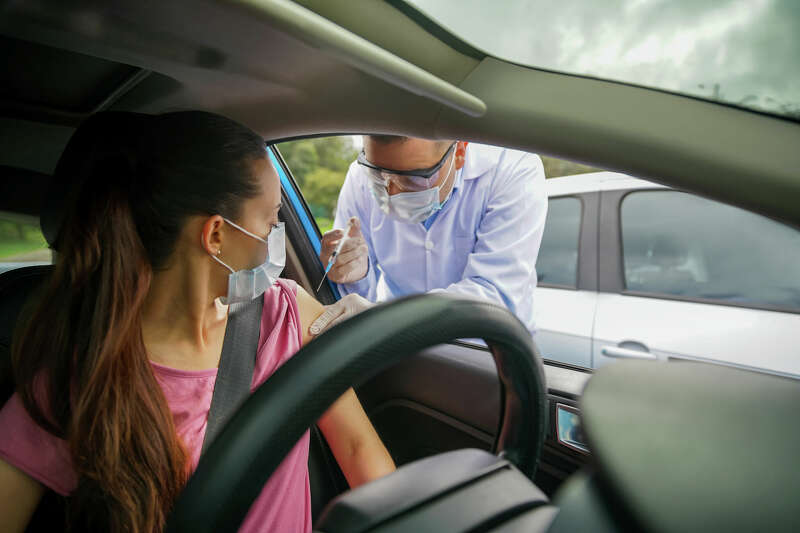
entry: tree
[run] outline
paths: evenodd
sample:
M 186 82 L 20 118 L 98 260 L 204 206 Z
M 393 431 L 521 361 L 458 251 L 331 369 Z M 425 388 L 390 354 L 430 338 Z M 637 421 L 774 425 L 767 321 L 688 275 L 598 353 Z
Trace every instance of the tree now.
M 279 144 L 278 148 L 292 174 L 297 182 L 315 217 L 333 218 L 337 199 L 350 164 L 355 160 L 358 155 L 350 137 L 345 136 L 295 140 Z
M 325 218 L 334 218 L 338 195 L 344 181 L 345 173 L 332 170 L 328 168 L 319 167 L 306 177 L 306 185 L 303 190 L 303 194 L 316 218 L 324 215 Z
M 312 142 L 316 150 L 320 166 L 338 172 L 346 172 L 352 162 L 356 159 L 358 154 L 353 145 L 350 137 L 338 136 L 340 137 L 329 137 L 313 139 Z
M 307 139 L 297 140 L 279 144 L 278 148 L 286 164 L 300 187 L 302 188 L 305 183 L 305 177 L 319 166 L 319 159 L 315 146 Z

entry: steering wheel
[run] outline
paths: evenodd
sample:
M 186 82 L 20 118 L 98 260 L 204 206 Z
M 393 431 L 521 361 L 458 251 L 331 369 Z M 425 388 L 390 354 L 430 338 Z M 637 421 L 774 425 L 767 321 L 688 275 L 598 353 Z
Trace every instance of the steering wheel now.
M 308 344 L 290 359 L 247 399 L 207 450 L 178 500 L 169 518 L 167 531 L 236 531 L 269 477 L 306 430 L 349 388 L 357 386 L 402 358 L 428 347 L 461 338 L 484 338 L 497 365 L 503 399 L 500 425 L 493 450 L 529 478 L 533 478 L 545 436 L 547 400 L 542 361 L 525 326 L 506 309 L 493 304 L 441 294 L 431 294 L 410 297 L 376 306 L 338 325 Z M 369 483 L 356 490 L 370 490 Z

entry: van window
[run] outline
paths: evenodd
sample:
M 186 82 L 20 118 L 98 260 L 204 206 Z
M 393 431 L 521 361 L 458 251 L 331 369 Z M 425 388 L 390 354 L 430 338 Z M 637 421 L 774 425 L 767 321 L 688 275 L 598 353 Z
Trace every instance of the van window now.
M 800 231 L 762 216 L 737 208 L 676 191 L 643 191 L 629 194 L 621 204 L 621 225 L 626 287 L 628 291 L 651 293 L 732 304 L 800 311 L 800 276 L 796 267 L 800 262 Z
M 580 200 L 574 197 L 550 198 L 544 232 L 537 260 L 536 267 L 539 285 L 544 286 L 558 286 L 577 287 L 578 252 L 582 205 Z

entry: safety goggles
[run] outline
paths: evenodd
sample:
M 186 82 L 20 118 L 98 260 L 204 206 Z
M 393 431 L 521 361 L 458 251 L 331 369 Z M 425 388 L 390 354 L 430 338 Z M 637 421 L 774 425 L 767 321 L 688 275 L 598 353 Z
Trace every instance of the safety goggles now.
M 372 181 L 388 189 L 390 183 L 394 183 L 400 191 L 409 192 L 415 192 L 429 189 L 439 183 L 440 179 L 439 173 L 446 160 L 453 151 L 457 143 L 453 143 L 445 153 L 439 162 L 435 165 L 426 169 L 419 169 L 404 171 L 384 168 L 374 165 L 367 160 L 363 149 L 357 159 L 358 164 L 363 167 Z

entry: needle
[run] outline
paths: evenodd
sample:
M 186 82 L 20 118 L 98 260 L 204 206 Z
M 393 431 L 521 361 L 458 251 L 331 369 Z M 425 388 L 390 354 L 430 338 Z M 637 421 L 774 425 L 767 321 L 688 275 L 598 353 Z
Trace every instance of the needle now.
M 323 277 L 316 291 L 318 293 L 323 283 L 324 283 L 331 268 L 335 262 L 342 248 L 345 243 L 349 238 L 349 231 L 352 224 L 348 221 L 348 225 L 345 230 L 345 234 L 339 242 L 336 248 L 331 255 L 327 266 L 325 269 Z

